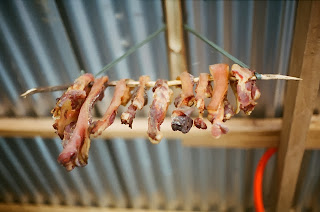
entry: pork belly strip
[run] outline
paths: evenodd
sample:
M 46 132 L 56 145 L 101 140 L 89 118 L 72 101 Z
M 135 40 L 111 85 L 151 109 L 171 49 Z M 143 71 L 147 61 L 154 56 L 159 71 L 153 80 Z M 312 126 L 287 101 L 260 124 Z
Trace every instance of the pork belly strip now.
M 199 117 L 194 120 L 194 124 L 197 128 L 202 129 L 207 129 L 207 126 L 203 119 L 203 115 L 205 108 L 205 98 L 210 98 L 212 94 L 212 88 L 211 84 L 209 80 L 209 74 L 205 73 L 200 73 L 199 80 L 197 86 L 195 90 L 196 94 L 195 98 L 196 106 L 199 112 Z
M 126 112 L 122 113 L 121 118 L 121 123 L 124 124 L 128 124 L 131 129 L 132 127 L 133 119 L 135 118 L 136 112 L 137 110 L 141 110 L 148 102 L 147 90 L 148 90 L 147 86 L 146 86 L 149 81 L 150 81 L 150 77 L 144 75 L 139 78 L 139 86 L 134 89 L 132 97 L 132 102 L 130 106 L 128 108 Z
M 56 106 L 51 112 L 53 114 L 52 116 L 55 120 L 53 126 L 60 138 L 64 139 L 65 128 L 71 124 L 72 125 L 77 121 L 80 110 L 82 105 L 91 89 L 92 84 L 94 80 L 93 74 L 85 74 L 77 78 L 74 82 L 68 89 L 61 97 L 57 99 Z
M 160 79 L 156 81 L 155 85 L 152 90 L 153 90 L 153 101 L 150 107 L 148 122 L 148 129 L 147 133 L 150 141 L 155 144 L 159 143 L 162 138 L 162 135 L 160 131 L 160 126 L 163 122 L 166 115 L 166 112 L 171 101 L 172 96 L 173 92 L 172 91 L 169 87 L 167 83 L 167 81 Z
M 208 113 L 208 120 L 212 123 L 212 127 L 211 132 L 213 136 L 213 137 L 218 138 L 223 134 L 224 134 L 229 130 L 222 124 L 223 122 L 225 113 L 224 112 L 225 105 L 224 104 L 224 100 L 226 97 L 227 92 L 228 88 L 229 72 L 229 66 L 225 64 L 216 64 L 209 67 L 211 75 L 213 76 L 214 84 L 213 88 L 211 101 L 207 107 Z
M 92 120 L 91 110 L 95 102 L 102 99 L 104 95 L 104 91 L 107 86 L 108 78 L 109 77 L 105 76 L 95 80 L 90 92 L 87 97 L 81 108 L 77 122 L 70 138 L 67 142 L 61 154 L 59 155 L 58 160 L 59 163 L 66 167 L 67 170 L 70 171 L 76 166 L 84 166 L 87 164 L 88 154 L 90 146 L 90 136 L 89 127 Z
M 129 101 L 131 96 L 130 93 L 130 89 L 127 85 L 127 79 L 122 79 L 117 82 L 114 92 L 113 97 L 107 110 L 101 120 L 96 121 L 93 125 L 91 132 L 95 137 L 99 135 L 114 122 L 117 112 L 118 109 L 120 105 L 126 105 L 128 101 Z
M 219 139 L 222 134 L 226 134 L 229 130 L 226 126 L 223 125 L 224 115 L 224 108 L 222 105 L 218 110 L 212 123 L 211 133 L 214 138 Z
M 194 78 L 192 75 L 187 72 L 182 72 L 177 78 L 177 80 L 181 80 L 181 87 L 182 91 L 180 95 L 177 98 L 176 96 L 175 103 L 174 101 L 176 107 L 183 106 L 192 106 L 194 103 L 194 94 L 193 92 Z
M 181 80 L 181 85 L 182 91 L 181 95 L 178 96 L 175 101 L 175 106 L 178 108 L 173 111 L 171 116 L 172 120 L 171 125 L 173 131 L 180 131 L 183 133 L 188 133 L 193 125 L 193 121 L 191 117 L 190 116 L 194 109 L 190 107 L 194 104 L 194 94 L 193 92 L 194 78 L 192 75 L 187 72 L 180 73 L 180 77 L 176 78 Z
M 240 67 L 238 64 L 233 64 L 231 70 L 231 75 L 235 77 L 238 80 L 231 82 L 231 86 L 234 93 L 236 97 L 237 107 L 235 112 L 238 114 L 240 110 L 244 110 L 245 114 L 250 115 L 254 108 L 257 103 L 256 100 L 259 99 L 261 94 L 259 90 L 256 85 L 256 80 L 254 80 L 250 79 L 254 76 L 254 71 L 248 70 L 250 69 Z

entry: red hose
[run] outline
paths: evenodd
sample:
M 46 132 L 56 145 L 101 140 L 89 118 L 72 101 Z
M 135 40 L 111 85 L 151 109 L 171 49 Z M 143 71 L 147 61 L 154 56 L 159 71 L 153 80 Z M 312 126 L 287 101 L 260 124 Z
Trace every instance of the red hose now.
M 264 154 L 261 158 L 256 169 L 254 179 L 254 199 L 255 211 L 258 212 L 264 212 L 263 198 L 262 191 L 262 185 L 264 170 L 267 163 L 269 159 L 277 150 L 276 148 L 269 148 Z

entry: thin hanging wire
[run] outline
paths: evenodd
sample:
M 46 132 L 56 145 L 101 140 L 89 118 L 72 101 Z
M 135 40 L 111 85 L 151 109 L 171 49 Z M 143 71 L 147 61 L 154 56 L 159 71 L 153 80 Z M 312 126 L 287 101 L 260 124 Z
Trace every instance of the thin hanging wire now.
M 212 47 L 222 54 L 229 58 L 231 60 L 243 67 L 249 69 L 249 66 L 244 63 L 232 55 L 216 44 L 205 37 L 201 35 L 187 25 L 185 24 L 183 28 L 193 34 Z M 274 79 L 280 80 L 278 79 L 285 80 L 303 80 L 300 78 L 294 77 L 277 74 L 261 74 L 257 72 L 254 72 L 256 80 L 276 80 Z
M 125 53 L 121 56 L 114 60 L 110 63 L 103 67 L 95 76 L 96 77 L 105 72 L 109 70 L 115 65 L 127 57 L 138 49 L 144 45 L 149 42 L 163 31 L 166 29 L 166 25 L 163 25 L 163 26 L 153 33 L 151 34 L 145 39 L 141 42 L 137 44 L 132 47 Z M 28 96 L 36 93 L 51 92 L 63 90 L 65 90 L 73 84 L 71 82 L 70 84 L 54 86 L 44 87 L 33 88 L 28 90 L 19 96 L 26 98 Z
M 96 77 L 101 74 L 111 69 L 115 65 L 125 58 L 150 41 L 159 34 L 166 29 L 166 25 L 164 25 L 141 42 L 132 47 L 125 53 L 121 56 L 105 66 L 94 76 Z M 248 68 L 250 67 L 220 47 L 216 44 L 205 37 L 201 35 L 187 25 L 185 23 L 184 29 L 190 32 L 212 47 L 216 49 L 216 50 L 244 68 Z M 33 94 L 37 93 L 46 92 L 51 92 L 61 90 L 65 90 L 72 84 L 63 85 L 46 87 L 33 88 L 26 91 L 25 93 L 21 94 L 21 97 L 26 97 Z M 295 77 L 281 75 L 275 74 L 262 74 L 255 72 L 255 79 L 260 80 L 273 80 L 277 79 L 288 80 L 302 80 L 302 79 Z M 172 85 L 177 85 L 182 82 L 175 80 L 171 81 Z M 130 81 L 131 86 L 135 86 L 138 85 L 138 82 Z M 108 85 L 115 85 L 116 82 L 112 82 Z M 154 82 L 149 82 L 153 85 Z M 236 79 L 231 79 L 234 80 Z
M 107 71 L 113 67 L 115 65 L 128 56 L 134 52 L 145 44 L 152 40 L 155 37 L 159 34 L 166 29 L 166 24 L 159 29 L 147 37 L 146 39 L 132 47 L 125 53 L 121 56 L 105 66 L 106 67 L 103 67 L 101 71 L 100 71 L 94 76 L 96 77 L 101 74 Z
M 212 47 L 222 54 L 229 58 L 231 60 L 243 67 L 245 68 L 249 68 L 250 67 L 232 55 L 216 44 L 205 37 L 201 35 L 187 25 L 185 23 L 184 28 L 184 29 L 190 32 Z

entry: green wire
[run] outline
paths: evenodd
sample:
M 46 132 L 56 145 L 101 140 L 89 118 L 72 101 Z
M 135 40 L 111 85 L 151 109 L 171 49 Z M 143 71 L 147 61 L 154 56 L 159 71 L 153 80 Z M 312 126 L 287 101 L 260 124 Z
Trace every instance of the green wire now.
M 185 24 L 184 26 L 185 30 L 189 31 L 190 32 L 215 49 L 236 63 L 245 68 L 249 68 L 249 66 L 244 63 L 229 53 L 224 50 L 224 49 L 220 47 L 216 44 L 206 38 L 198 33 L 187 25 Z M 256 72 L 255 71 L 255 75 L 258 80 L 262 78 L 262 75 Z
M 227 52 L 222 48 L 213 42 L 211 41 L 207 38 L 201 35 L 194 30 L 189 27 L 189 26 L 185 24 L 184 27 L 184 29 L 190 32 L 199 38 L 203 41 L 208 44 L 213 48 L 215 49 L 222 54 L 234 62 L 245 68 L 249 68 L 249 66 L 244 63 L 237 58 L 233 56 Z M 258 80 L 262 78 L 261 77 L 262 75 L 257 72 L 254 72 L 254 74 Z
M 184 27 L 185 29 L 193 34 L 212 47 L 218 51 L 222 54 L 229 58 L 231 60 L 243 67 L 248 68 L 250 67 L 244 63 L 230 54 L 231 53 L 226 52 L 223 48 L 220 47 L 216 44 L 206 38 L 198 33 L 187 25 L 185 23 Z
M 125 53 L 121 56 L 105 66 L 94 76 L 96 77 L 104 72 L 108 71 L 110 69 L 115 65 L 125 58 L 150 41 L 159 34 L 166 29 L 166 24 L 159 29 L 153 33 L 149 35 L 146 39 L 132 47 Z M 216 44 L 198 33 L 187 25 L 185 24 L 184 26 L 185 30 L 189 31 L 190 32 L 215 49 L 219 52 L 227 57 L 231 60 L 243 67 L 248 68 L 250 67 L 244 63 L 224 50 L 224 49 L 220 47 Z M 255 72 L 257 79 L 261 79 L 261 74 Z
M 125 53 L 121 56 L 110 63 L 103 67 L 101 71 L 100 71 L 94 76 L 96 77 L 104 72 L 108 71 L 110 69 L 115 65 L 128 56 L 134 52 L 142 46 L 150 41 L 159 34 L 166 29 L 166 24 L 159 29 L 147 37 L 146 39 L 132 47 Z

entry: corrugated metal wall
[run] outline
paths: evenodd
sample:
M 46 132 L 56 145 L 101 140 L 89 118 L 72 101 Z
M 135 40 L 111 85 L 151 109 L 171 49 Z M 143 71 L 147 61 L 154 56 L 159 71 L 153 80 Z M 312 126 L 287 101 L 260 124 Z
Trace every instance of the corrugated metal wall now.
M 159 145 L 153 145 L 144 139 L 135 139 L 127 141 L 120 138 L 108 141 L 97 139 L 92 142 L 89 163 L 85 168 L 79 168 L 69 173 L 55 161 L 62 148 L 59 139 L 44 139 L 37 137 L 33 139 L 17 138 L 0 138 L 0 197 L 2 202 L 36 203 L 117 207 L 172 209 L 220 210 L 236 211 L 253 210 L 252 189 L 253 172 L 264 150 L 219 149 L 191 148 L 182 146 L 180 141 L 164 139 Z M 35 95 L 26 99 L 19 98 L 19 94 L 32 87 L 62 84 L 72 82 L 80 73 L 81 69 L 95 74 L 105 65 L 121 55 L 134 44 L 142 40 L 162 25 L 163 17 L 160 1 L 39 1 L 26 1 L 17 0 L 0 2 L 0 105 L 0 116 L 48 116 L 61 92 Z M 187 23 L 194 28 L 261 73 L 287 73 L 295 11 L 295 2 L 265 1 L 185 1 Z M 111 79 L 130 78 L 137 80 L 139 75 L 148 74 L 153 79 L 169 77 L 164 32 L 159 36 L 110 70 L 108 74 Z M 307 151 L 303 164 L 294 205 L 298 209 L 319 209 L 319 172 L 317 167 L 320 157 L 318 151 Z M 263 94 L 252 117 L 268 117 L 281 116 L 283 103 L 284 82 L 280 81 L 258 82 Z M 208 71 L 208 65 L 223 62 L 232 63 L 189 33 L 188 42 L 190 72 L 195 75 Z M 268 166 L 264 182 L 265 202 L 266 206 L 270 204 L 275 161 L 274 157 Z M 97 105 L 96 115 L 103 113 L 112 95 L 112 89 L 107 89 L 105 100 Z M 140 115 L 145 116 L 147 112 L 146 108 Z

